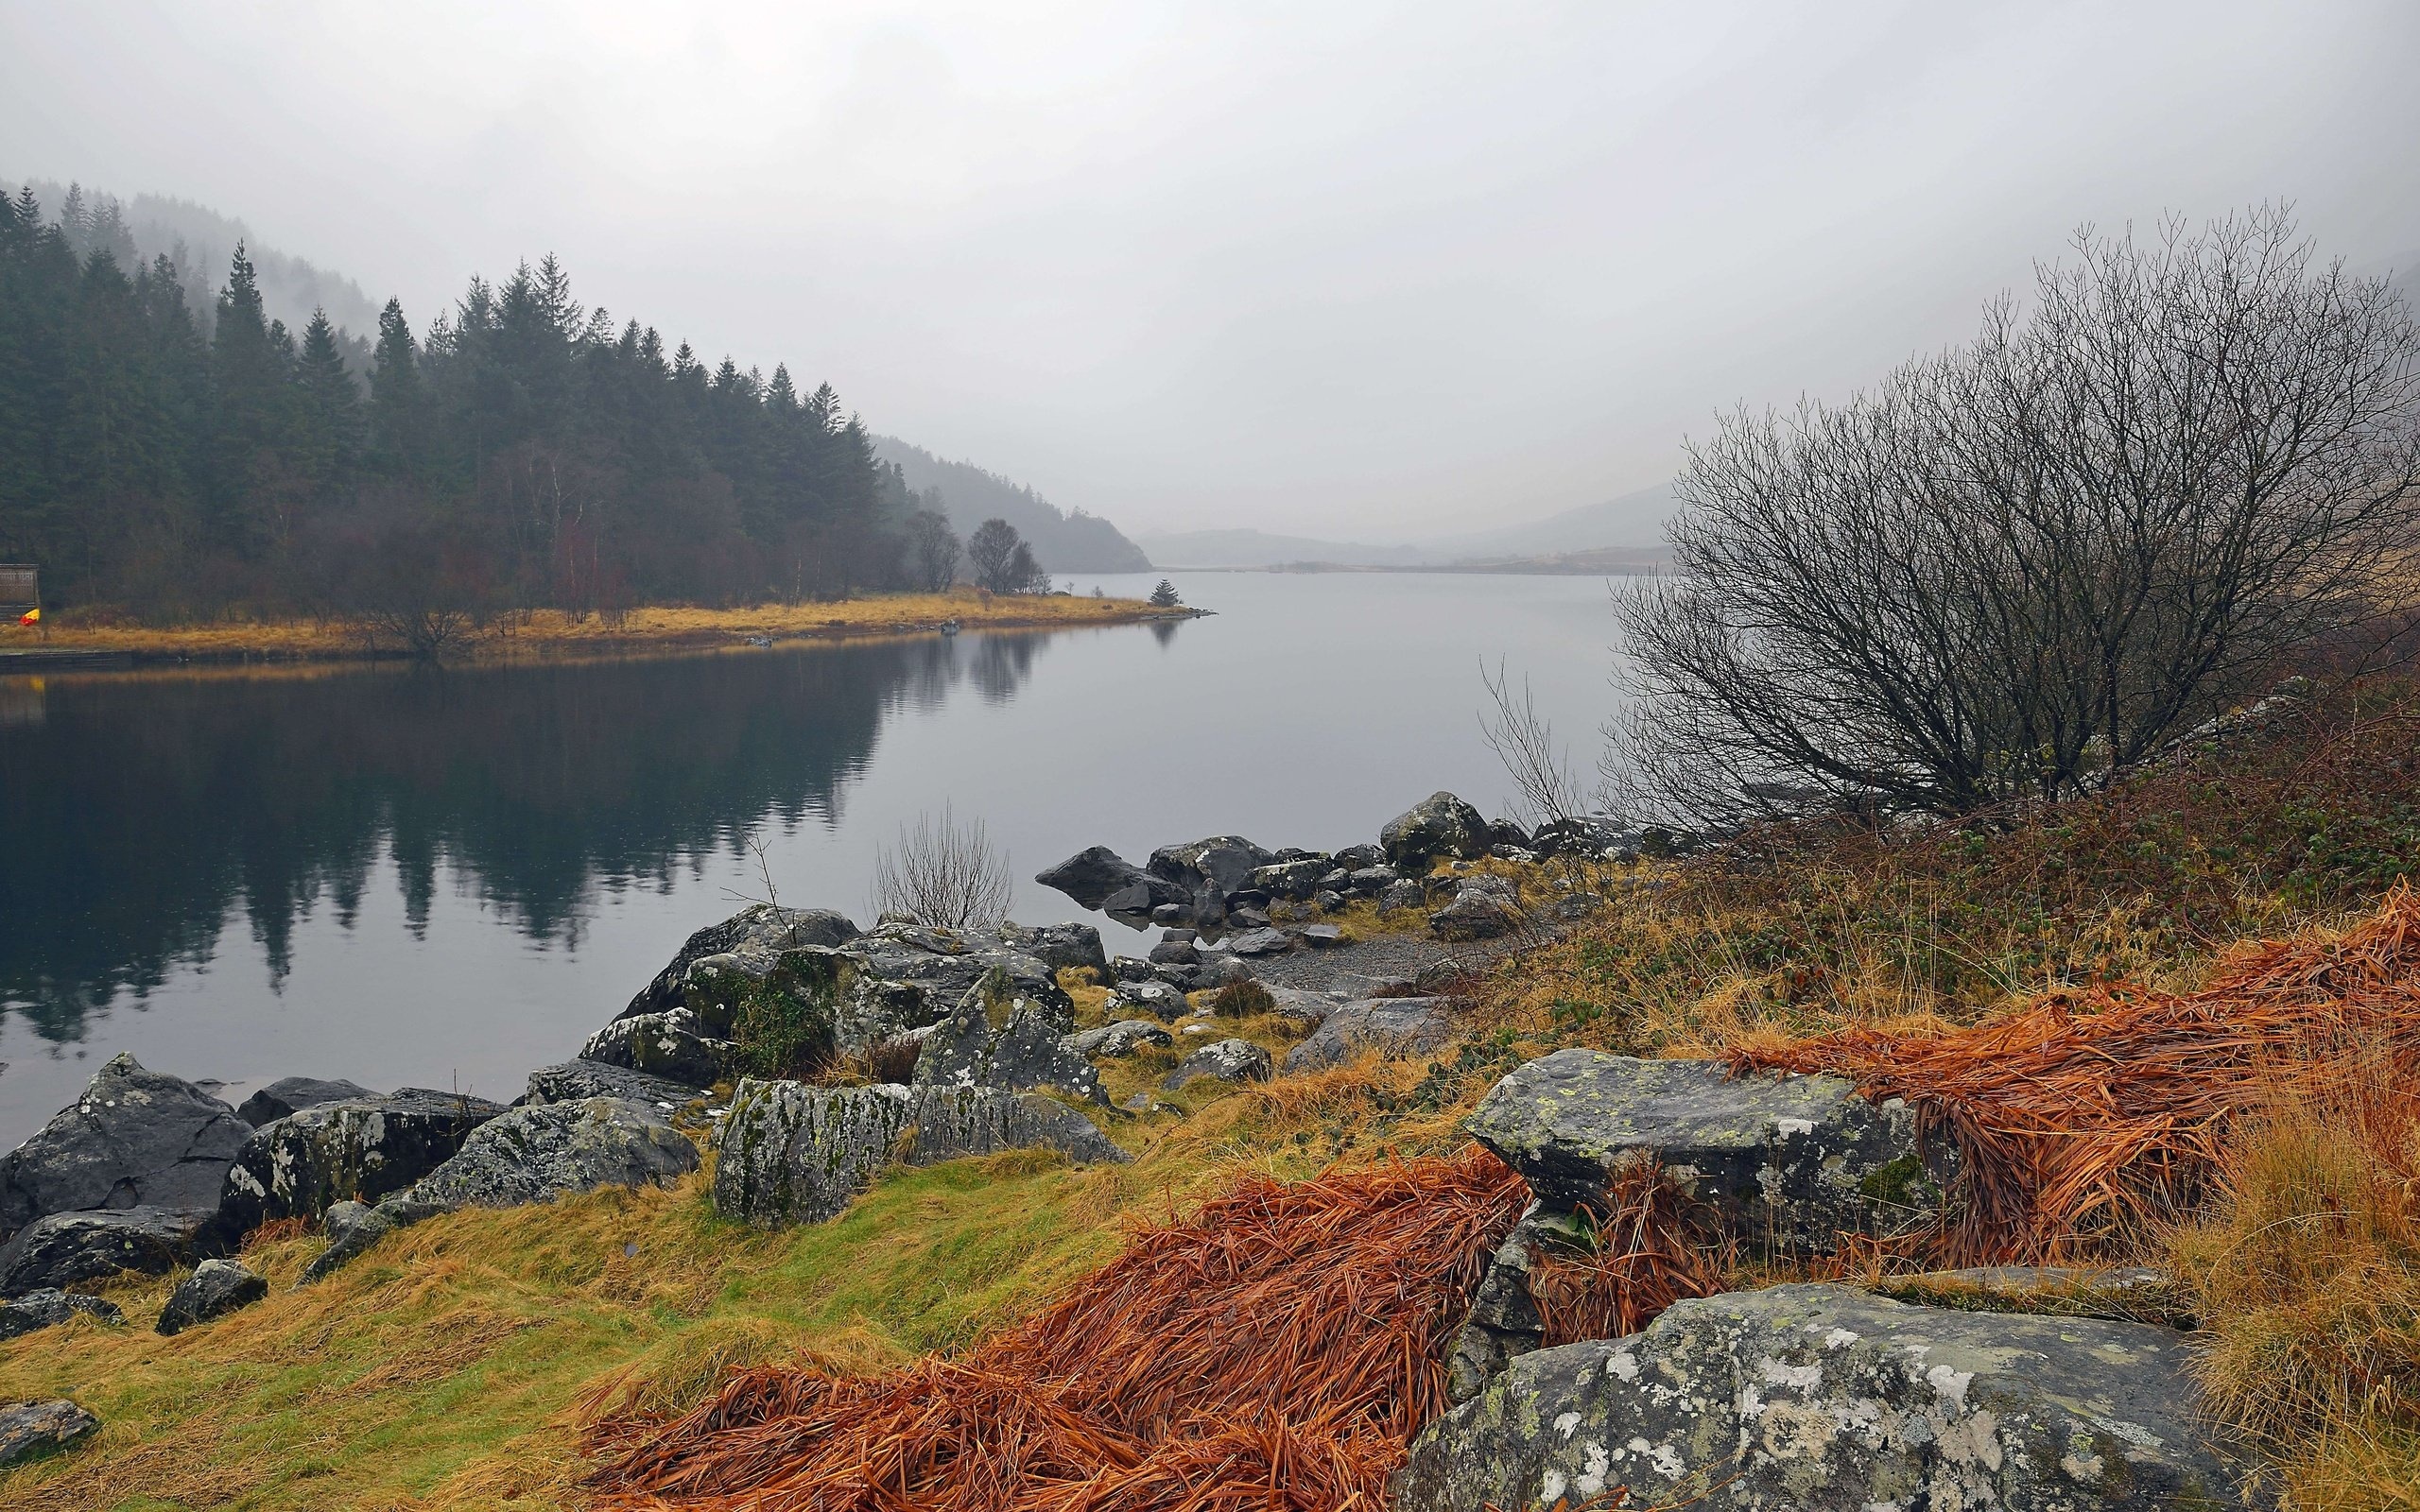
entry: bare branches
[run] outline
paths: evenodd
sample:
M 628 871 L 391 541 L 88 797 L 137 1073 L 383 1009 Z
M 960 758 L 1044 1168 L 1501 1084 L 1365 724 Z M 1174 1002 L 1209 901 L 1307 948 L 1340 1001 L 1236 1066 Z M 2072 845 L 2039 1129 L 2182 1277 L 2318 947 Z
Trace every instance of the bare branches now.
M 2248 695 L 2290 650 L 2403 606 L 2420 489 L 2420 329 L 2390 287 L 2320 267 L 2281 207 L 2189 231 L 2170 223 L 2156 247 L 2079 233 L 2073 264 L 2041 268 L 2031 307 L 1998 301 L 1972 346 L 1909 364 L 1841 406 L 1726 418 L 1712 441 L 1692 448 L 1672 538 L 1681 576 L 1617 595 L 1634 698 L 1614 736 L 1620 772 L 1670 814 L 1722 819 L 1825 801 L 1954 812 L 2018 793 L 2074 793 Z
M 994 850 L 980 818 L 960 825 L 947 803 L 938 819 L 928 813 L 921 814 L 912 828 L 902 825 L 896 847 L 885 847 L 876 857 L 873 883 L 876 912 L 905 911 L 926 924 L 953 927 L 990 927 L 1005 919 L 1013 896 L 1013 883 L 1007 853 Z
M 1531 826 L 1574 817 L 1583 806 L 1581 792 L 1569 764 L 1567 749 L 1557 745 L 1549 720 L 1537 710 L 1526 674 L 1517 701 L 1513 696 L 1502 659 L 1492 675 L 1481 661 L 1481 679 L 1495 711 L 1493 720 L 1484 711 L 1478 716 L 1483 737 L 1515 784 L 1526 811 L 1521 816 Z

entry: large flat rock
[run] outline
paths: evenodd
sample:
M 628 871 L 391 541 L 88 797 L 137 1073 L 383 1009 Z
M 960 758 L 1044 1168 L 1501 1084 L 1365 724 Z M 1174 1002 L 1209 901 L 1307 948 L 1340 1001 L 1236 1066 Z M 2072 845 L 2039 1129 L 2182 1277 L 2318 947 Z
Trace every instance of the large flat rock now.
M 34 1291 L 67 1287 L 129 1271 L 164 1275 L 201 1245 L 211 1215 L 205 1211 L 136 1207 L 125 1209 L 79 1210 L 45 1215 L 24 1228 L 0 1247 L 0 1297 L 19 1297 Z
M 1312 1034 L 1288 1051 L 1285 1065 L 1288 1074 L 1325 1069 L 1373 1050 L 1391 1059 L 1426 1054 L 1444 1045 L 1452 1036 L 1451 1003 L 1443 997 L 1372 998 L 1344 1004 L 1328 1012 Z
M 1844 1079 L 1823 1075 L 1731 1077 L 1713 1061 L 1641 1059 L 1569 1048 L 1519 1067 L 1488 1093 L 1466 1125 L 1471 1135 L 1521 1172 L 1546 1207 L 1571 1210 L 1599 1196 L 1614 1172 L 1652 1158 L 1685 1193 L 1712 1206 L 1737 1239 L 1755 1249 L 1831 1253 L 1843 1233 L 1897 1233 L 1928 1224 L 1940 1210 L 1942 1179 L 1955 1157 L 1945 1144 L 1921 1145 L 1913 1111 L 1896 1102 L 1872 1103 Z
M 2014 1512 L 2150 1512 L 2159 1508 L 2243 1508 L 2233 1466 L 2198 1431 L 2185 1337 L 2159 1326 L 1910 1307 L 1836 1285 L 1793 1285 L 1679 1302 L 1639 1335 L 1536 1351 L 1515 1361 L 1479 1395 L 1422 1433 L 1394 1486 L 1398 1512 L 1458 1512 L 1588 1504 L 1703 1507 L 1708 1512 L 1862 1512 L 2002 1508 Z
M 1123 1161 L 1130 1159 L 1080 1114 L 1042 1095 L 984 1089 L 882 1085 L 839 1089 L 749 1078 L 736 1091 L 720 1138 L 714 1190 L 718 1211 L 763 1226 L 821 1221 L 838 1214 L 894 1158 L 915 1166 L 1012 1148 L 1050 1147 L 1080 1162 Z

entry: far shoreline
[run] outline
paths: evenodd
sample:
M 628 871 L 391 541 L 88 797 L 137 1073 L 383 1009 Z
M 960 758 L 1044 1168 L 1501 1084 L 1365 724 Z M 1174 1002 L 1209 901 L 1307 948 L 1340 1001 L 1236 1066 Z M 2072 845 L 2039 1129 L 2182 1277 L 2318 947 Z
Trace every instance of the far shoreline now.
M 481 664 L 538 658 L 590 657 L 745 647 L 752 644 L 881 638 L 941 633 L 945 623 L 972 631 L 1068 629 L 1190 619 L 1208 611 L 1186 608 L 1161 609 L 1144 600 L 1057 594 L 1010 595 L 962 589 L 946 593 L 880 594 L 844 600 L 715 609 L 677 605 L 636 608 L 614 618 L 552 610 L 515 610 L 497 615 L 473 634 L 466 651 L 449 662 Z M 83 622 L 77 611 L 65 611 L 43 631 L 12 624 L 0 628 L 0 675 L 168 665 L 394 662 L 412 659 L 399 638 L 357 618 L 233 620 L 177 626 Z

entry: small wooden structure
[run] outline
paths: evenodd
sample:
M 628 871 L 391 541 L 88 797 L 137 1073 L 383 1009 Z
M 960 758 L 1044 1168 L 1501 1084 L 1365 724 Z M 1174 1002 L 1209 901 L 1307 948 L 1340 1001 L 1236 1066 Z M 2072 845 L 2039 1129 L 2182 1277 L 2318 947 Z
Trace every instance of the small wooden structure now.
M 40 610 L 39 566 L 32 564 L 0 564 L 0 623 L 16 620 L 28 612 Z M 43 639 L 47 640 L 47 625 L 37 619 Z

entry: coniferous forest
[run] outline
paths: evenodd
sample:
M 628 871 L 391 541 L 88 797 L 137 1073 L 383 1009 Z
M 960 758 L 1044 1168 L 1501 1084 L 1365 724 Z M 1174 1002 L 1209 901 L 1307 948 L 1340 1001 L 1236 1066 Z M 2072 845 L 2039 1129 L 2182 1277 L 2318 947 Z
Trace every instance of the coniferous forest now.
M 239 247 L 209 312 L 188 306 L 188 273 L 164 255 L 142 266 L 112 217 L 78 204 L 53 223 L 29 189 L 0 203 L 0 559 L 40 562 L 50 605 L 103 605 L 155 617 L 548 607 L 610 614 L 637 602 L 759 603 L 906 585 L 912 516 L 939 501 L 913 494 L 828 385 L 803 393 L 789 372 L 706 367 L 684 342 L 668 351 L 655 329 L 582 307 L 554 257 L 496 283 L 475 277 L 457 304 L 417 325 L 396 301 L 387 302 L 362 373 L 361 345 L 319 314 L 299 333 L 266 316 L 253 270 Z

